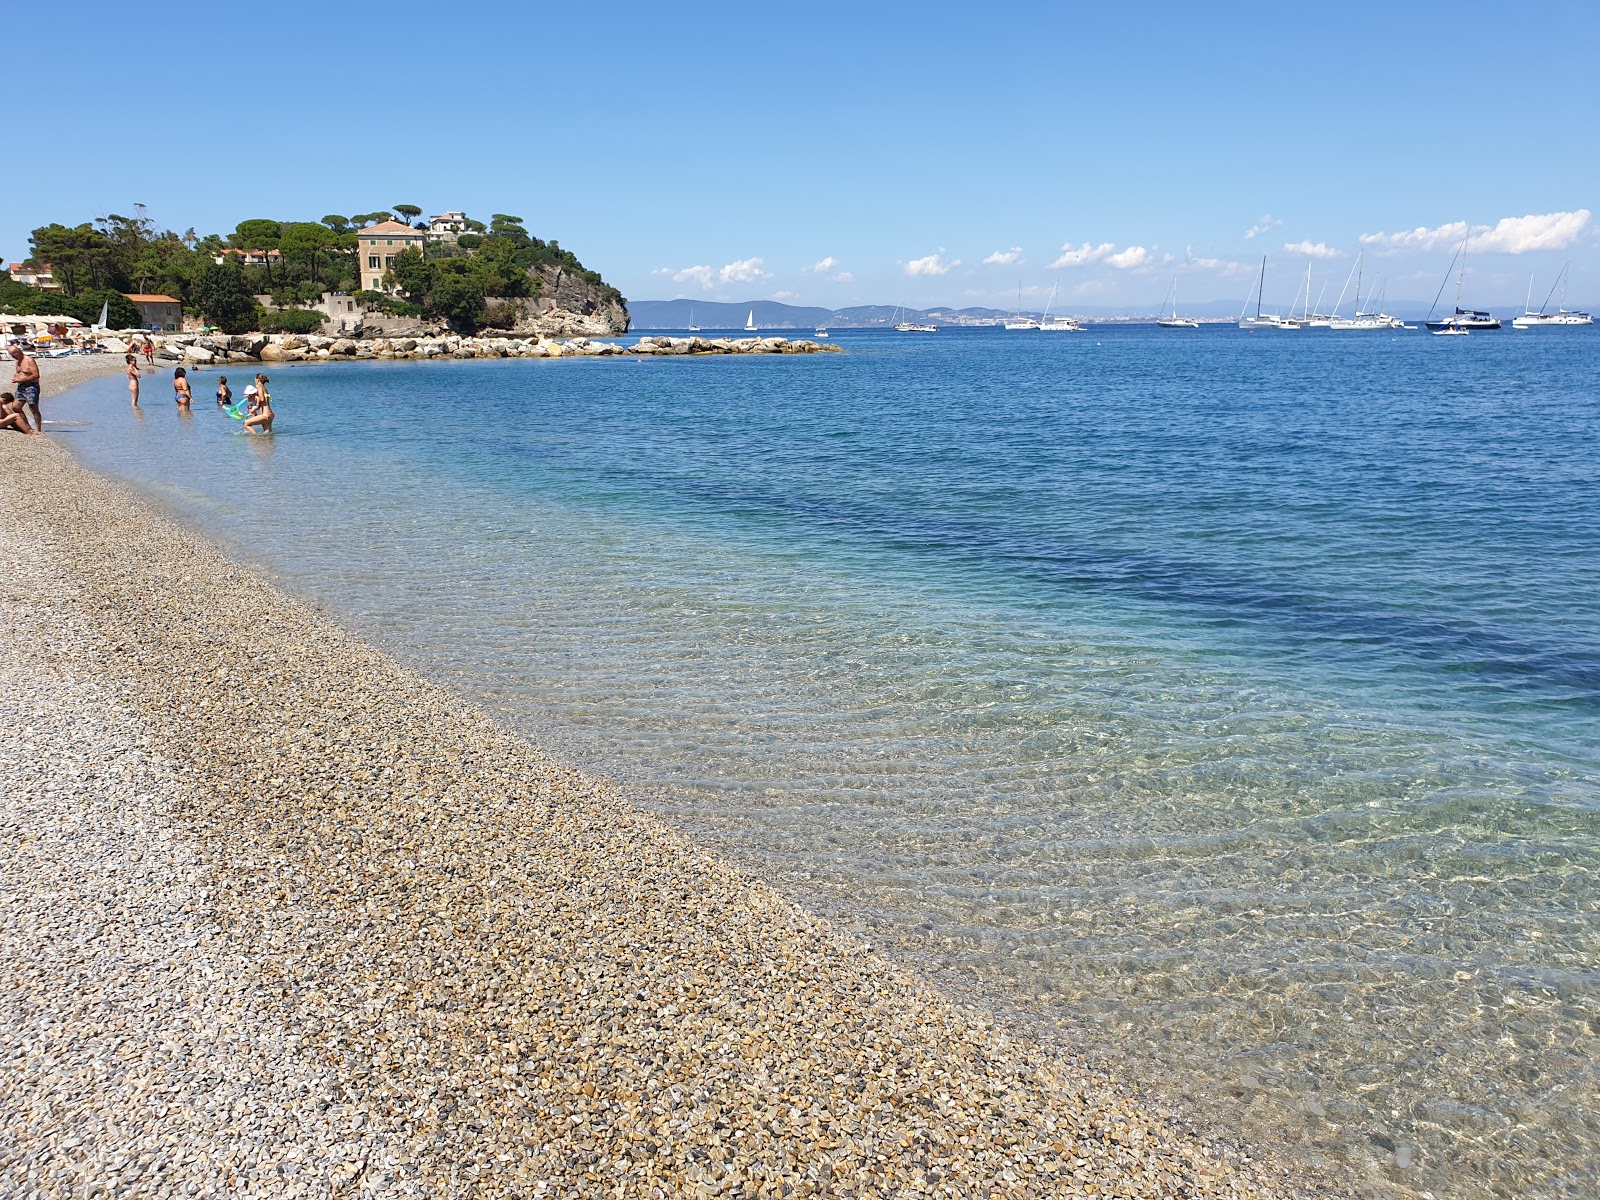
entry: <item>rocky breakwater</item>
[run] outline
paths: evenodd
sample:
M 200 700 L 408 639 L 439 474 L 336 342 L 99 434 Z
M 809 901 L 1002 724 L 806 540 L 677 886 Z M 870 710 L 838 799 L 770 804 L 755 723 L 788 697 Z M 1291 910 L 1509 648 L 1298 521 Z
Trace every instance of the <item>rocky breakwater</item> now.
M 681 338 L 658 336 L 643 337 L 633 344 L 579 337 L 565 339 L 449 335 L 362 339 L 313 335 L 269 335 L 254 333 L 237 335 L 169 335 L 158 344 L 156 355 L 168 361 L 205 365 L 238 363 L 392 359 L 554 358 L 569 357 L 764 354 L 798 354 L 836 352 L 838 347 L 817 342 L 776 337 L 731 339 Z

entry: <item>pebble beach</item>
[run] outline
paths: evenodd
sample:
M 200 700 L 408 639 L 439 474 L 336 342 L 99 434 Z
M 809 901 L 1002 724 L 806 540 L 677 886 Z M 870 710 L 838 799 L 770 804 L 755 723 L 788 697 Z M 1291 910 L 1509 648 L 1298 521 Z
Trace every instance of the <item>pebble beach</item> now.
M 23 1197 L 240 1196 L 962 1196 L 1272 1197 L 1322 1194 L 1232 1145 L 1207 1140 L 1121 1082 L 959 1003 L 632 806 L 607 781 L 572 770 L 293 600 L 121 486 L 82 469 L 52 438 L 0 437 L 0 595 L 8 636 L 0 641 L 0 773 L 6 853 L 0 864 L 0 1195 Z M 45 363 L 45 401 L 78 378 L 121 367 L 110 357 Z

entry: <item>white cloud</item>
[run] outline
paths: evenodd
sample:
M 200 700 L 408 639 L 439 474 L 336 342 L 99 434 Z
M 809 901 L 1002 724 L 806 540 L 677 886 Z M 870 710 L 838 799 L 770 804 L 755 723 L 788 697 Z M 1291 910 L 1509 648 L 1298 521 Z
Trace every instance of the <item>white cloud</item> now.
M 1243 235 L 1244 239 L 1252 239 L 1267 232 L 1275 226 L 1279 226 L 1284 223 L 1282 219 L 1276 218 L 1269 213 L 1262 216 L 1255 225 L 1245 231 Z
M 833 277 L 834 281 L 839 283 L 850 284 L 855 282 L 855 278 L 852 272 L 846 271 L 837 274 Z
M 1100 261 L 1116 251 L 1115 244 L 1109 242 L 1094 246 L 1087 242 L 1076 248 L 1069 243 L 1062 245 L 1062 254 L 1050 265 L 1050 269 L 1061 269 L 1081 266 Z
M 838 260 L 834 257 L 830 255 L 810 266 L 802 269 L 803 272 L 810 273 L 824 273 L 829 271 L 838 265 Z
M 722 283 L 746 283 L 763 281 L 772 278 L 772 274 L 763 270 L 764 260 L 758 256 L 726 264 L 719 270 L 718 277 Z
M 941 258 L 938 253 L 915 259 L 905 264 L 905 273 L 910 277 L 931 276 L 942 276 L 961 263 L 959 259 L 946 263 Z
M 715 274 L 712 268 L 707 265 L 699 265 L 674 271 L 670 268 L 664 268 L 655 273 L 660 275 L 671 271 L 671 276 L 674 281 L 680 283 L 693 282 L 707 291 L 714 286 Z
M 795 293 L 789 290 L 780 290 L 772 293 L 771 299 L 782 301 L 790 299 L 794 297 Z
M 1153 261 L 1150 253 L 1144 246 L 1130 246 L 1119 252 L 1107 256 L 1105 260 L 1109 265 L 1120 270 L 1129 270 L 1145 266 Z
M 1333 259 L 1342 257 L 1341 252 L 1336 249 L 1330 248 L 1323 242 L 1311 243 L 1308 239 L 1297 243 L 1284 245 L 1284 250 L 1289 253 L 1296 254 L 1318 259 Z
M 1185 249 L 1185 257 L 1181 265 L 1185 270 L 1216 271 L 1227 277 L 1243 273 L 1249 270 L 1255 270 L 1254 266 L 1224 259 L 1205 257 L 1195 257 L 1191 245 Z
M 1023 262 L 1023 254 L 1020 247 L 1013 247 L 1008 250 L 994 252 L 982 260 L 982 265 L 1016 265 Z
M 1566 249 L 1578 240 L 1592 217 L 1588 209 L 1502 218 L 1493 226 L 1472 226 L 1468 252 L 1519 254 L 1537 251 Z M 1392 252 L 1413 251 L 1437 251 L 1459 246 L 1470 230 L 1467 222 L 1458 221 L 1431 228 L 1423 226 L 1393 234 L 1381 233 L 1361 235 L 1362 244 Z

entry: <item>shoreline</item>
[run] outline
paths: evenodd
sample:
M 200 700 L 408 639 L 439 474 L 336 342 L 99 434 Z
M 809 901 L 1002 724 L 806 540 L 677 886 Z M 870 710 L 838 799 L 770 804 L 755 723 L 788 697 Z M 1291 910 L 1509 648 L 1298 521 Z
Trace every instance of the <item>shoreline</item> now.
M 372 1189 L 381 1194 L 518 1194 L 547 1179 L 564 1195 L 625 1185 L 628 1194 L 1060 1195 L 1089 1184 L 1119 1195 L 1278 1196 L 1299 1190 L 1264 1166 L 1166 1124 L 1100 1078 L 949 999 L 626 802 L 619 788 L 561 765 L 454 696 L 356 640 L 45 438 L 0 440 L 8 613 L 20 635 L 5 651 L 7 717 L 0 766 L 21 781 L 8 892 L 57 913 L 62 889 L 106 867 L 50 832 L 69 822 L 97 823 L 128 865 L 83 891 L 90 904 L 116 881 L 122 961 L 179 990 L 142 1009 L 133 990 L 100 1001 L 97 1019 L 136 1016 L 113 1029 L 77 1029 L 39 1065 L 23 1028 L 60 1027 L 63 981 L 98 978 L 104 938 L 48 934 L 8 915 L 13 1015 L 0 1039 L 22 1091 L 56 1098 L 46 1114 L 10 1095 L 0 1177 L 31 1188 L 130 1185 L 115 1164 L 133 1137 L 159 1136 L 175 1179 L 216 1184 L 225 1166 L 249 1194 L 295 1185 Z M 167 1079 L 165 1115 L 135 1128 L 110 1118 L 149 1070 L 72 1083 L 70 1078 L 128 1059 L 202 1065 L 200 1078 Z M 222 1132 L 230 1111 L 198 1102 L 220 1085 L 237 1107 L 264 1107 L 248 1137 Z M 94 783 L 65 788 L 55 752 L 64 747 Z

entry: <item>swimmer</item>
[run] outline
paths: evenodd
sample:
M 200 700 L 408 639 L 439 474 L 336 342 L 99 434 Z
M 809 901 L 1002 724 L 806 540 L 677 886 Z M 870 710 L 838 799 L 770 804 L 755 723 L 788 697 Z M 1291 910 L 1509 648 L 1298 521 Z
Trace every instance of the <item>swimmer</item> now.
M 173 384 L 176 404 L 181 410 L 189 410 L 192 403 L 192 395 L 191 386 L 188 380 L 185 367 L 179 366 L 175 368 Z
M 219 408 L 228 408 L 232 402 L 232 394 L 226 376 L 220 376 L 216 394 L 216 401 Z

